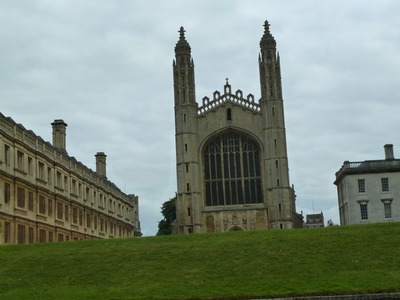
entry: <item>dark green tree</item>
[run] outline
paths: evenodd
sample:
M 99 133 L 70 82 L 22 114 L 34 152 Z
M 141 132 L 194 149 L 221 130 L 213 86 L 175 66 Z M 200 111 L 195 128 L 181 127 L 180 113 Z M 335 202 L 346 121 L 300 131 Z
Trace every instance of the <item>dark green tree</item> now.
M 163 203 L 162 207 L 161 208 L 161 212 L 164 218 L 159 222 L 157 235 L 170 235 L 172 232 L 172 224 L 176 218 L 176 206 L 175 201 L 176 203 L 176 197 L 173 198 Z

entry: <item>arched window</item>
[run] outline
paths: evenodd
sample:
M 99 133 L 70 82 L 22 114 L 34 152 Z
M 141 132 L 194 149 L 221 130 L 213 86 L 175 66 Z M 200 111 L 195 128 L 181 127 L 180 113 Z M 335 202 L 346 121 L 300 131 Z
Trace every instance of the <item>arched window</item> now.
M 233 132 L 229 132 L 218 136 L 210 141 L 207 145 L 204 152 L 204 158 L 205 202 L 206 206 L 234 205 L 256 203 L 262 203 L 261 173 L 260 170 L 260 151 L 257 143 L 247 136 Z
M 230 121 L 232 120 L 232 113 L 231 108 L 228 108 L 227 111 L 227 120 Z

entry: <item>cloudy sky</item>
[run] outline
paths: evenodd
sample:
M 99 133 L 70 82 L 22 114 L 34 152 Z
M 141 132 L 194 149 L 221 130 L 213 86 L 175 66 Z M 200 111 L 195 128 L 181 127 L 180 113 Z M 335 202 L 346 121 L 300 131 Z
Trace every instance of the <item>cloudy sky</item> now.
M 323 211 L 325 218 L 339 223 L 336 188 L 333 183 L 335 175 L 345 160 L 355 161 L 384 158 L 383 144 L 394 143 L 395 157 L 400 156 L 400 1 L 296 0 L 291 1 L 189 0 L 147 1 L 123 0 L 2 0 L 0 6 L 0 111 L 48 141 L 52 140 L 51 121 L 62 118 L 67 124 L 67 151 L 90 168 L 95 169 L 95 155 L 99 150 L 107 153 L 107 177 L 127 193 L 139 195 L 142 233 L 153 236 L 161 219 L 160 208 L 163 202 L 174 196 L 176 191 L 172 65 L 179 27 L 184 26 L 195 64 L 197 102 L 217 90 L 222 90 L 227 76 L 233 90 L 240 89 L 259 98 L 258 53 L 265 20 L 269 20 L 281 59 L 290 177 L 297 193 L 297 211 L 307 213 Z

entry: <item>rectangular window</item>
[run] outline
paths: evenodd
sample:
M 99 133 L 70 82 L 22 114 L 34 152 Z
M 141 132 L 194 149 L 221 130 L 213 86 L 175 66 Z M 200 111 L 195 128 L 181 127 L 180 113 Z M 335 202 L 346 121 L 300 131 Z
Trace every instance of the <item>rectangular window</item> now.
M 4 237 L 4 243 L 7 244 L 11 243 L 11 223 L 9 222 L 5 222 Z
M 88 187 L 86 187 L 86 193 L 85 197 L 86 195 L 86 200 L 88 200 L 89 202 L 90 198 L 90 188 Z
M 68 177 L 66 176 L 64 176 L 64 190 L 67 191 L 68 191 Z
M 49 167 L 47 170 L 47 180 L 50 185 L 52 182 L 52 169 Z
M 69 206 L 67 205 L 65 205 L 65 221 L 68 222 L 69 220 Z
M 11 196 L 10 188 L 11 190 L 10 184 L 5 182 L 4 185 L 4 202 L 5 204 L 9 204 L 10 202 L 10 194 Z
M 44 229 L 40 229 L 39 232 L 39 242 L 46 242 L 46 231 Z
M 24 171 L 24 153 L 20 151 L 17 151 L 17 168 L 22 171 Z
M 89 228 L 91 227 L 91 218 L 90 214 L 86 214 L 86 227 Z
M 367 205 L 366 203 L 362 203 L 360 204 L 361 220 L 367 220 L 368 218 L 368 210 Z
M 72 218 L 72 222 L 75 224 L 79 223 L 78 222 L 78 209 L 75 207 L 73 207 L 72 212 L 72 216 L 73 214 Z
M 34 196 L 33 192 L 29 191 L 28 196 L 28 210 L 33 211 L 34 205 Z
M 24 244 L 25 242 L 25 226 L 20 224 L 18 224 L 17 229 L 17 240 L 18 244 Z
M 71 179 L 71 194 L 77 195 L 77 183 L 75 179 Z
M 34 243 L 34 229 L 33 227 L 29 227 L 29 243 Z
M 99 206 L 102 207 L 104 207 L 103 199 L 103 195 L 101 193 L 100 195 Z
M 389 191 L 389 182 L 388 178 L 381 178 L 381 180 L 382 192 L 386 192 Z
M 38 162 L 38 178 L 42 180 L 45 180 L 45 166 L 43 162 Z
M 46 212 L 46 208 L 45 197 L 43 195 L 39 195 L 39 213 L 44 215 Z
M 359 193 L 365 193 L 366 189 L 365 188 L 365 179 L 358 179 L 358 189 Z
M 33 165 L 33 161 L 32 157 L 28 157 L 28 173 L 29 175 L 33 175 L 33 168 L 32 163 Z
M 100 219 L 100 231 L 103 232 L 104 230 L 104 221 L 101 217 Z
M 5 144 L 4 147 L 4 161 L 6 165 L 10 165 L 10 146 L 9 146 Z
M 384 205 L 384 211 L 385 219 L 389 219 L 392 218 L 392 215 L 391 202 L 385 202 Z
M 51 231 L 49 231 L 48 235 L 49 233 L 49 240 L 48 238 L 49 242 L 53 242 L 53 232 Z
M 56 176 L 56 180 L 57 180 L 56 184 L 58 188 L 62 188 L 62 184 L 61 173 L 57 171 Z
M 80 209 L 79 214 L 79 225 L 82 226 L 83 224 L 83 213 Z
M 63 219 L 63 204 L 59 202 L 57 202 L 57 218 L 59 219 Z
M 48 199 L 48 216 L 52 216 L 53 209 L 52 208 L 52 200 L 50 199 Z
M 93 222 L 95 231 L 96 229 L 97 231 L 97 224 L 98 220 L 97 222 L 97 216 L 94 216 L 94 221 Z
M 23 188 L 19 187 L 18 186 L 17 193 L 17 206 L 21 208 L 25 208 L 25 190 Z

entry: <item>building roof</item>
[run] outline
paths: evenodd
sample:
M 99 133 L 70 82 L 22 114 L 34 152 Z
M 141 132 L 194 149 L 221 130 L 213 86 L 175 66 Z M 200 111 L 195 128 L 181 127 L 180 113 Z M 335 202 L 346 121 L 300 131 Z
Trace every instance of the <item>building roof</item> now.
M 342 166 L 340 170 L 336 174 L 336 179 L 334 184 L 337 184 L 345 175 L 356 174 L 366 174 L 379 173 L 396 172 L 400 172 L 400 159 L 387 159 L 383 160 L 368 160 L 360 162 L 353 162 L 345 161 Z

